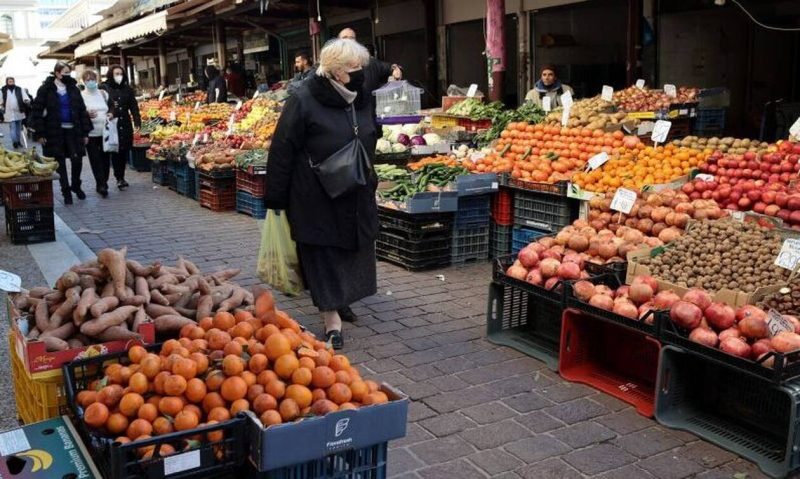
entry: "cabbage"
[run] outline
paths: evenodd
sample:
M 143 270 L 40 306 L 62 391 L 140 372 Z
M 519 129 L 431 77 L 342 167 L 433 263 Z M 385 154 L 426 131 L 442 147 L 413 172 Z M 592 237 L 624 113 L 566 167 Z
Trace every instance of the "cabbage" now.
M 422 136 L 418 135 L 414 135 L 416 136 L 411 137 L 411 144 L 415 146 L 423 146 L 427 144 L 425 140 Z
M 424 135 L 423 134 L 424 141 L 425 139 L 426 144 L 431 145 L 442 143 L 442 139 L 441 138 L 438 134 L 433 133 L 429 133 Z
M 419 129 L 419 124 L 405 124 L 401 126 L 402 133 L 404 133 L 410 136 L 416 135 L 418 133 Z
M 387 139 L 391 142 L 396 142 L 396 138 L 398 134 L 402 133 L 401 125 L 385 125 L 382 127 L 383 133 L 383 138 Z
M 400 133 L 397 137 L 396 143 L 399 143 L 405 146 L 409 146 L 411 144 L 411 140 L 409 136 L 408 135 L 404 133 Z
M 392 152 L 397 153 L 403 153 L 407 151 L 407 150 L 406 146 L 400 143 L 396 143 L 392 145 Z
M 383 154 L 390 153 L 392 150 L 392 146 L 390 142 L 385 139 L 382 138 L 377 140 L 376 147 L 376 151 L 379 153 Z

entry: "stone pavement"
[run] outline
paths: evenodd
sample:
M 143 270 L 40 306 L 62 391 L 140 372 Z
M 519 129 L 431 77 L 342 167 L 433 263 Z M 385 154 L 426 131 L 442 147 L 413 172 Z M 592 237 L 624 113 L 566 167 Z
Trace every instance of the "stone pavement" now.
M 505 347 L 499 347 L 485 340 L 485 313 L 490 267 L 485 264 L 427 272 L 413 273 L 379 262 L 379 294 L 362 301 L 353 307 L 360 321 L 345 325 L 345 353 L 369 375 L 394 385 L 411 397 L 407 436 L 390 444 L 389 469 L 391 477 L 416 478 L 570 478 L 591 477 L 632 479 L 643 478 L 765 478 L 754 465 L 684 432 L 669 430 L 641 416 L 624 403 L 582 385 L 568 383 L 538 361 Z M 258 222 L 237 213 L 213 213 L 171 191 L 151 184 L 150 174 L 128 172 L 129 190 L 119 193 L 113 185 L 108 200 L 95 195 L 87 163 L 84 169 L 84 186 L 89 198 L 66 208 L 58 198 L 55 212 L 93 249 L 128 246 L 130 257 L 145 261 L 176 259 L 179 253 L 196 262 L 203 270 L 231 267 L 243 269 L 237 280 L 244 285 L 258 284 L 254 266 L 259 242 Z M 278 295 L 278 305 L 319 334 L 322 326 L 309 297 L 288 298 Z M 10 256 L 8 244 L 0 243 L 0 262 Z

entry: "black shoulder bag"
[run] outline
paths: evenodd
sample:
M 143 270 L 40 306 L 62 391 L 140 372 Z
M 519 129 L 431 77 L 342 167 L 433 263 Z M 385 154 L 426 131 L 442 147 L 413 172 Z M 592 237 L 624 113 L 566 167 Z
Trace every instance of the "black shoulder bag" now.
M 358 127 L 355 108 L 352 104 L 349 109 L 352 113 L 352 125 L 354 137 L 350 142 L 318 164 L 314 164 L 309 156 L 309 163 L 329 197 L 335 199 L 351 191 L 359 186 L 363 186 L 367 184 L 368 173 L 371 168 L 368 155 L 358 136 Z

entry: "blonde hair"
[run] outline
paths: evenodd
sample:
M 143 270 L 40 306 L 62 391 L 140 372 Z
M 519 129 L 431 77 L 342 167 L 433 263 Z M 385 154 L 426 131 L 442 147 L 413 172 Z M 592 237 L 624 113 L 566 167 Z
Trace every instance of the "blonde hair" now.
M 331 78 L 334 71 L 345 70 L 349 68 L 351 64 L 358 62 L 363 68 L 369 61 L 369 54 L 365 47 L 354 40 L 337 38 L 326 43 L 320 53 L 317 75 Z

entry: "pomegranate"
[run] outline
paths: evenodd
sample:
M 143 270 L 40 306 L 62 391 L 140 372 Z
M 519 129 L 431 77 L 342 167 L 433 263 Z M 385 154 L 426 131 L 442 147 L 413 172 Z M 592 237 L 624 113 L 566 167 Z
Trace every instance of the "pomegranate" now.
M 557 259 L 551 258 L 546 258 L 541 261 L 539 265 L 541 273 L 543 278 L 550 278 L 556 276 L 559 268 L 561 264 Z
M 544 284 L 544 288 L 548 290 L 553 290 L 559 282 L 559 278 L 557 276 L 553 276 L 546 280 Z
M 719 302 L 713 302 L 709 307 L 704 310 L 704 315 L 710 325 L 717 330 L 725 330 L 735 325 L 735 310 L 729 305 Z
M 703 311 L 712 304 L 712 299 L 709 293 L 701 289 L 696 288 L 692 288 L 685 293 L 683 297 L 683 301 L 689 302 L 694 304 L 698 306 Z
M 525 281 L 529 283 L 540 287 L 543 283 L 543 279 L 541 273 L 538 269 L 534 269 L 529 272 L 528 273 L 525 279 Z
M 760 339 L 754 343 L 751 347 L 751 357 L 755 359 L 759 358 L 764 354 L 769 352 L 773 350 L 771 340 L 767 339 Z
M 632 282 L 632 286 L 638 283 L 643 283 L 648 285 L 654 293 L 658 291 L 658 285 L 657 281 L 654 277 L 647 275 L 639 275 L 641 276 L 636 276 Z
M 735 338 L 726 338 L 720 342 L 719 349 L 729 354 L 747 359 L 750 355 L 751 348 L 743 339 Z
M 519 262 L 526 268 L 529 269 L 534 267 L 538 265 L 539 261 L 539 256 L 537 252 L 530 246 L 524 248 L 519 252 L 518 257 Z
M 582 301 L 589 301 L 595 293 L 595 285 L 588 281 L 583 280 L 577 282 L 573 284 L 573 290 L 576 297 Z
M 580 269 L 579 265 L 573 262 L 565 262 L 560 264 L 557 269 L 557 276 L 562 279 L 568 280 L 573 279 L 580 279 Z
M 745 318 L 738 323 L 737 327 L 746 338 L 755 339 L 767 338 L 769 334 L 767 323 L 764 319 L 751 316 Z
M 741 339 L 742 337 L 741 333 L 737 327 L 732 327 L 720 332 L 719 337 L 721 341 L 728 338 L 737 338 Z
M 784 331 L 775 335 L 771 340 L 771 345 L 777 352 L 786 353 L 800 349 L 800 335 L 790 332 Z
M 652 324 L 654 320 L 654 315 L 647 315 L 655 309 L 652 302 L 647 302 L 639 306 L 638 311 L 639 317 L 640 319 L 648 316 L 644 323 L 648 324 Z
M 598 294 L 604 294 L 612 298 L 616 297 L 615 296 L 615 292 L 609 287 L 605 285 L 599 284 L 601 285 L 596 285 L 595 289 L 595 293 Z
M 630 290 L 630 286 L 628 285 L 624 285 L 617 288 L 617 289 L 615 293 L 615 297 L 620 297 L 620 296 L 624 297 L 629 295 Z
M 560 262 L 562 254 L 557 251 L 553 248 L 550 248 L 545 250 L 539 254 L 541 260 L 542 259 L 554 259 Z
M 653 304 L 656 309 L 661 310 L 665 310 L 671 308 L 674 303 L 680 301 L 680 297 L 674 292 L 669 290 L 664 290 L 657 293 L 653 299 Z
M 688 329 L 693 329 L 699 326 L 703 316 L 702 311 L 696 304 L 681 300 L 673 304 L 670 310 L 670 317 L 673 322 L 682 327 Z
M 520 280 L 525 280 L 528 273 L 527 269 L 520 265 L 514 264 L 507 269 L 506 274 L 510 277 Z
M 767 313 L 761 309 L 755 306 L 749 305 L 744 305 L 736 310 L 735 316 L 737 323 L 748 317 L 753 317 L 761 319 L 765 321 L 767 320 Z
M 640 305 L 649 301 L 653 298 L 654 291 L 649 284 L 643 282 L 638 282 L 634 281 L 629 290 L 629 297 L 635 304 Z
M 638 310 L 636 306 L 628 300 L 624 300 L 620 301 L 616 301 L 612 310 L 615 313 L 628 318 L 633 319 L 638 319 Z
M 690 332 L 689 336 L 689 340 L 710 347 L 716 347 L 719 341 L 717 334 L 711 329 L 702 327 L 698 327 Z
M 614 300 L 609 296 L 605 294 L 596 294 L 589 299 L 589 304 L 595 307 L 609 311 L 612 311 L 614 306 Z

